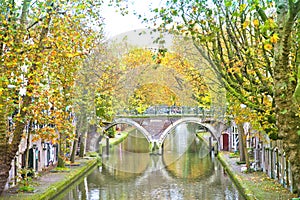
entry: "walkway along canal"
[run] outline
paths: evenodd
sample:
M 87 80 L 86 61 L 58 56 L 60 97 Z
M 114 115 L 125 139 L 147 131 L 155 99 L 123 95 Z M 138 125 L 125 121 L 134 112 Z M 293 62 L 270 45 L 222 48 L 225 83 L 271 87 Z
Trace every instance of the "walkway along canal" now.
M 210 156 L 210 151 L 205 143 L 204 143 L 195 136 L 196 127 L 189 124 L 181 124 L 171 133 L 167 136 L 163 150 L 162 155 L 152 154 L 149 153 L 149 146 L 146 139 L 142 134 L 135 130 L 122 142 L 110 148 L 109 156 L 104 156 L 108 153 L 103 152 L 103 166 L 95 169 L 80 182 L 75 184 L 68 190 L 54 199 L 133 199 L 137 200 L 142 199 L 224 199 L 244 199 L 225 172 L 220 163 L 214 156 Z

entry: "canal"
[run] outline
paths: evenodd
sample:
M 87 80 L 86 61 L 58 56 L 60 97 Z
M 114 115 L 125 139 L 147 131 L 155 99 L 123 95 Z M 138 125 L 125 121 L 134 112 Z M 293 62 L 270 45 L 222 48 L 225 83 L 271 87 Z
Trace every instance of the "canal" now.
M 222 200 L 220 199 L 233 200 L 238 200 L 243 199 L 239 192 L 222 167 L 220 163 L 210 152 L 206 143 L 195 136 L 195 132 L 198 127 L 191 124 L 181 124 L 172 132 L 168 136 L 165 141 L 162 154 L 150 154 L 148 142 L 139 131 L 133 130 L 123 142 L 111 148 L 107 157 L 104 151 L 103 161 L 103 166 L 97 167 L 67 190 L 54 199 L 95 200 L 99 199 L 130 200 L 140 200 L 161 199 L 166 200 L 185 199 Z

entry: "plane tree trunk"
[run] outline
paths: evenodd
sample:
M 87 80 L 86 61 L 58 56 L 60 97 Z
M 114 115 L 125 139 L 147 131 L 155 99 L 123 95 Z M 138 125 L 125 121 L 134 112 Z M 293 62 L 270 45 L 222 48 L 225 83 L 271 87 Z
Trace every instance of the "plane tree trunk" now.
M 297 76 L 299 65 L 296 58 L 295 66 L 290 66 L 290 61 L 293 38 L 292 34 L 293 34 L 295 24 L 295 20 L 300 10 L 300 3 L 296 2 L 289 10 L 284 10 L 285 6 L 281 8 L 278 24 L 280 39 L 275 48 L 274 78 L 274 96 L 276 104 L 276 121 L 278 129 L 278 138 L 283 141 L 283 148 L 290 161 L 292 174 L 293 178 L 294 192 L 300 194 L 300 164 L 299 160 L 300 156 L 300 127 L 299 104 L 294 97 L 297 92 L 296 86 L 299 85 L 300 77 Z M 282 4 L 288 3 L 283 0 Z

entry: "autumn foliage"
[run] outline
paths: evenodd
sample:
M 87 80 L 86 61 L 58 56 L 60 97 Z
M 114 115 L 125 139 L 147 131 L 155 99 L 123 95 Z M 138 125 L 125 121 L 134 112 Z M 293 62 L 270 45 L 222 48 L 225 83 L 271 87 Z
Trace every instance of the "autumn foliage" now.
M 31 0 L 25 0 L 21 2 L 9 1 L 1 1 L 0 28 L 1 33 L 0 38 L 0 62 L 1 66 L 0 89 L 1 124 L 0 141 L 0 168 L 1 174 L 0 181 L 0 194 L 3 190 L 7 177 L 11 161 L 18 149 L 22 138 L 32 136 L 33 140 L 42 139 L 46 139 L 56 144 L 58 138 L 72 138 L 73 133 L 71 111 L 67 109 L 72 103 L 74 91 L 74 82 L 76 78 L 76 73 L 81 66 L 82 61 L 93 44 L 93 40 L 98 36 L 91 30 L 91 24 L 86 23 L 89 18 L 91 23 L 97 17 L 91 8 L 95 11 L 97 2 L 89 1 L 51 1 L 53 0 L 31 2 Z M 25 131 L 26 126 L 30 126 L 30 132 Z M 7 120 L 10 116 L 11 119 L 9 125 Z

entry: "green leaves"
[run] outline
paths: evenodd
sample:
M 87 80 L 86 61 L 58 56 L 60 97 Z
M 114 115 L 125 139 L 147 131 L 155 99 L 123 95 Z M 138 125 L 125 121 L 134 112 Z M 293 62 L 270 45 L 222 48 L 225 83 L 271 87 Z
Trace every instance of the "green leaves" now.
M 285 114 L 289 111 L 287 109 L 285 109 L 279 112 L 282 114 Z
M 232 6 L 232 0 L 225 0 L 224 3 L 224 5 L 228 8 Z

